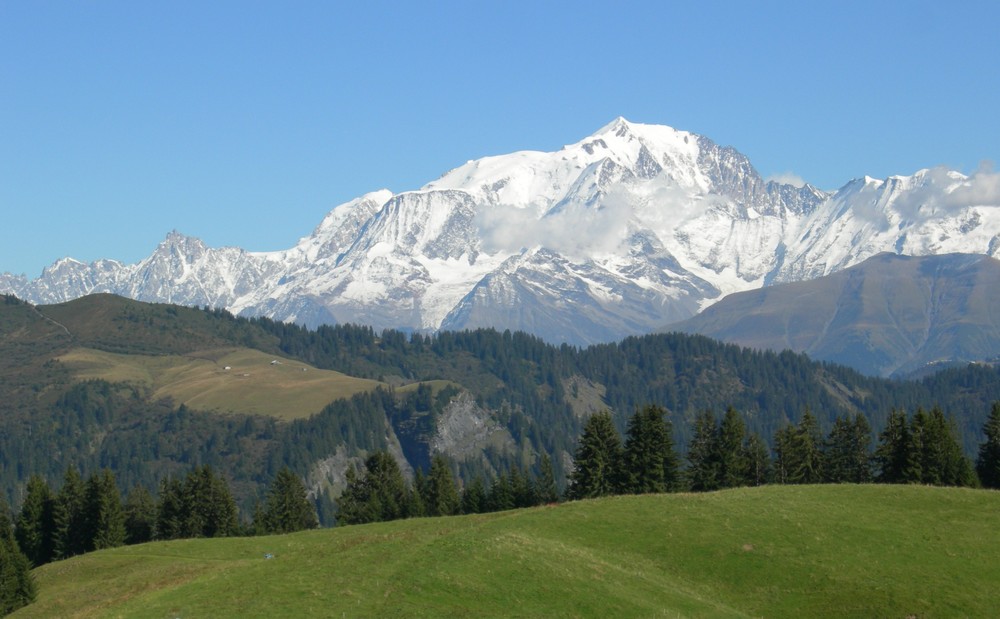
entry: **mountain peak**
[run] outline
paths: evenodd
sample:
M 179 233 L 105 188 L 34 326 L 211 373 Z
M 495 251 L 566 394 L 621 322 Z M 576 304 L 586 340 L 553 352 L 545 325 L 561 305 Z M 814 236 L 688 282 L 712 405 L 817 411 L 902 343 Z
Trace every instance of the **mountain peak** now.
M 605 136 L 603 135 L 612 134 L 621 137 L 633 132 L 633 124 L 622 116 L 618 116 L 609 123 L 597 130 L 592 137 Z

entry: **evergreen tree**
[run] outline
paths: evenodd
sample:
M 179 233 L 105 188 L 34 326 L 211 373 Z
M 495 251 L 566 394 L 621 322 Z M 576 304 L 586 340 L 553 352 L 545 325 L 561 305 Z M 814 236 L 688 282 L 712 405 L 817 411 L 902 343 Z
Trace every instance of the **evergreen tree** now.
M 34 601 L 36 594 L 36 585 L 30 570 L 30 563 L 28 559 L 21 551 L 14 536 L 10 512 L 6 503 L 0 499 L 0 616 L 4 616 Z
M 540 473 L 537 484 L 538 501 L 542 504 L 556 503 L 559 499 L 559 494 L 551 461 L 548 454 L 543 454 L 539 466 Z
M 618 492 L 637 494 L 665 492 L 668 488 L 668 481 L 666 477 L 666 468 L 677 461 L 673 453 L 672 438 L 669 433 L 669 426 L 664 420 L 665 410 L 657 406 L 650 405 L 634 413 L 629 422 L 623 457 L 624 466 L 621 476 L 622 481 Z
M 182 500 L 184 512 L 182 530 L 184 537 L 221 537 L 237 535 L 239 531 L 238 511 L 234 500 L 224 479 L 220 476 L 216 476 L 209 465 L 194 468 L 186 477 L 182 490 Z
M 798 465 L 793 471 L 790 483 L 813 484 L 822 482 L 822 454 L 821 449 L 823 440 L 818 421 L 807 407 L 796 429 L 796 449 L 799 460 Z
M 889 415 L 885 429 L 879 435 L 879 442 L 874 455 L 874 461 L 877 469 L 876 480 L 881 483 L 905 483 L 908 466 L 910 448 L 911 444 L 908 423 L 904 412 L 893 409 Z
M 467 514 L 482 513 L 486 511 L 487 505 L 487 497 L 484 483 L 481 477 L 477 475 L 464 488 L 462 494 L 462 513 Z
M 155 500 L 144 486 L 136 485 L 128 494 L 124 505 L 126 537 L 126 544 L 138 544 L 147 542 L 152 540 L 154 536 L 157 511 Z
M 722 488 L 738 487 L 746 484 L 749 466 L 745 449 L 746 433 L 745 424 L 740 416 L 733 407 L 729 407 L 720 425 L 713 448 L 714 454 L 713 458 L 717 464 L 718 485 Z
M 425 498 L 429 490 L 428 485 L 428 480 L 418 466 L 414 473 L 414 478 L 412 486 L 407 493 L 407 497 L 406 504 L 403 510 L 405 517 L 422 517 L 428 514 L 428 507 Z
M 775 437 L 775 465 L 777 482 L 787 484 L 813 484 L 822 482 L 822 454 L 821 450 L 822 440 L 817 420 L 807 408 L 797 426 L 787 426 L 778 431 Z
M 62 559 L 81 554 L 86 551 L 87 539 L 84 508 L 84 485 L 79 473 L 75 468 L 69 467 L 65 473 L 62 486 L 56 496 L 53 517 L 55 530 L 54 549 L 55 558 Z
M 976 466 L 980 481 L 984 487 L 996 489 L 1000 487 L 1000 401 L 996 401 L 992 405 L 990 413 L 982 429 L 986 439 L 980 446 Z
M 168 478 L 161 481 L 159 486 L 157 510 L 155 525 L 155 538 L 161 540 L 182 539 L 185 535 L 185 523 L 187 515 L 184 497 L 184 485 L 180 480 Z
M 921 436 L 920 468 L 922 473 L 920 483 L 935 485 L 960 486 L 972 486 L 976 484 L 971 464 L 963 453 L 956 437 L 956 433 L 953 426 L 939 407 L 934 407 L 928 414 L 914 416 L 912 434 Z
M 824 444 L 823 457 L 823 469 L 826 482 L 833 483 L 868 483 L 872 480 L 870 447 L 871 441 L 871 429 L 866 418 L 858 412 L 853 419 L 845 416 L 837 418 Z
M 511 494 L 514 508 L 522 508 L 531 506 L 535 504 L 533 481 L 518 468 L 515 464 L 510 470 L 509 477 Z
M 717 442 L 718 430 L 714 414 L 710 410 L 705 410 L 696 417 L 693 429 L 693 436 L 689 444 L 687 457 L 688 461 L 687 476 L 691 491 L 711 491 L 719 488 L 719 464 L 717 460 Z
M 487 511 L 504 511 L 514 509 L 516 505 L 509 476 L 504 473 L 500 473 L 494 480 L 490 487 L 487 499 Z
M 568 495 L 570 499 L 579 499 L 596 497 L 614 494 L 620 486 L 622 449 L 620 436 L 613 423 L 610 412 L 604 411 L 591 416 L 585 424 L 574 458 L 574 469 L 570 476 Z
M 270 534 L 288 533 L 318 527 L 318 520 L 314 506 L 308 498 L 305 486 L 301 478 L 296 475 L 287 467 L 283 467 L 276 475 L 269 489 L 262 512 L 263 529 Z
M 445 457 L 441 454 L 435 454 L 431 460 L 430 471 L 425 483 L 424 504 L 427 516 L 438 516 L 453 515 L 458 513 L 460 506 L 460 499 L 452 472 Z
M 776 432 L 773 440 L 775 457 L 773 469 L 774 481 L 780 484 L 790 484 L 791 472 L 794 461 L 795 428 L 791 425 L 785 425 Z
M 84 494 L 84 524 L 86 535 L 86 550 L 97 550 L 122 546 L 125 542 L 125 517 L 120 495 L 113 473 L 108 469 L 103 469 L 100 473 L 93 474 L 86 482 Z
M 907 436 L 908 440 L 905 445 L 905 464 L 902 477 L 903 483 L 919 484 L 924 483 L 936 483 L 936 481 L 926 481 L 935 477 L 935 473 L 929 469 L 925 470 L 924 465 L 929 463 L 930 452 L 933 448 L 932 444 L 937 438 L 933 436 L 935 429 L 929 427 L 929 417 L 922 407 L 918 407 L 916 412 L 909 421 Z
M 744 450 L 746 454 L 747 462 L 747 476 L 745 481 L 747 485 L 754 486 L 760 486 L 769 483 L 771 476 L 771 461 L 766 443 L 764 441 L 758 433 L 751 433 L 748 437 Z
M 408 504 L 413 503 L 398 464 L 388 451 L 376 451 L 365 460 L 365 472 L 359 475 L 353 468 L 347 471 L 347 485 L 338 501 L 338 522 L 344 524 L 358 524 L 372 522 L 393 520 L 405 517 Z
M 15 537 L 21 550 L 35 568 L 52 560 L 54 555 L 55 527 L 54 517 L 55 499 L 47 483 L 40 476 L 34 475 L 29 478 L 26 488 L 26 495 L 16 522 Z

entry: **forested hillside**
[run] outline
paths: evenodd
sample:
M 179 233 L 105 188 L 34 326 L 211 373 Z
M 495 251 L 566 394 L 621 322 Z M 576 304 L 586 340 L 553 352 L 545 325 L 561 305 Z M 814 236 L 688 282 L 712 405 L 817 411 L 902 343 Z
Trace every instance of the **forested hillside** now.
M 620 432 L 635 409 L 653 403 L 666 409 L 680 453 L 684 453 L 699 413 L 736 409 L 749 430 L 767 439 L 810 409 L 825 434 L 838 416 L 864 414 L 875 434 L 882 431 L 893 409 L 909 411 L 938 405 L 952 420 L 967 454 L 974 455 L 991 402 L 1000 399 L 1000 372 L 982 365 L 950 370 L 914 383 L 867 378 L 842 367 L 815 363 L 801 355 L 752 351 L 697 336 L 658 334 L 583 349 L 555 347 L 527 334 L 481 330 L 427 336 L 346 325 L 310 329 L 263 319 L 238 319 L 225 312 L 138 303 L 104 294 L 60 305 L 35 307 L 6 296 L 0 306 L 0 486 L 12 506 L 21 503 L 27 478 L 36 473 L 55 484 L 71 466 L 88 475 L 104 466 L 113 470 L 123 490 L 138 484 L 155 490 L 159 480 L 207 463 L 226 477 L 245 514 L 284 465 L 305 478 L 327 522 L 348 468 L 379 449 L 393 453 L 406 473 L 428 470 L 433 453 L 446 454 L 462 479 L 489 478 L 514 467 L 538 475 L 542 456 L 549 454 L 557 481 L 564 484 L 584 422 L 593 413 L 607 408 Z M 180 360 L 209 359 L 218 349 L 260 350 L 305 377 L 323 369 L 373 381 L 372 388 L 347 396 L 329 391 L 329 404 L 320 410 L 286 410 L 284 396 L 274 395 L 277 414 L 246 414 L 237 408 L 205 410 L 175 398 L 153 396 L 165 376 L 172 381 Z M 114 368 L 92 367 L 86 372 L 62 359 L 79 350 L 118 354 Z M 143 372 L 122 372 L 122 359 L 143 355 Z M 160 359 L 166 369 L 151 378 L 149 358 Z M 229 378 L 226 368 L 210 366 L 202 371 Z

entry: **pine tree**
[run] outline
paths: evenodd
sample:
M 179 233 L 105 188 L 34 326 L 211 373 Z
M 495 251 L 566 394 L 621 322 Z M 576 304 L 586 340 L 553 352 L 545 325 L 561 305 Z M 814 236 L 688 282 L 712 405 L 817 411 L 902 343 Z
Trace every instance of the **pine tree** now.
M 619 492 L 637 494 L 665 492 L 668 488 L 668 481 L 665 476 L 667 461 L 676 461 L 672 454 L 672 438 L 664 418 L 666 411 L 660 407 L 651 405 L 635 412 L 629 421 L 623 457 L 624 464 Z
M 157 513 L 155 527 L 155 533 L 156 539 L 163 540 L 180 539 L 185 536 L 186 507 L 184 500 L 184 487 L 182 481 L 172 478 L 161 479 L 158 495 Z
M 559 493 L 551 461 L 548 454 L 543 454 L 539 466 L 540 473 L 537 484 L 538 499 L 541 504 L 548 504 L 557 502 L 559 499 Z
M 216 476 L 209 465 L 194 468 L 187 476 L 183 485 L 182 494 L 185 516 L 182 528 L 184 537 L 221 537 L 237 535 L 239 531 L 238 511 L 234 500 L 224 479 L 220 476 Z
M 54 515 L 55 499 L 47 483 L 40 476 L 34 475 L 29 478 L 26 488 L 26 495 L 16 522 L 15 537 L 21 550 L 35 568 L 52 560 L 54 555 L 55 529 Z
M 84 515 L 87 550 L 97 550 L 122 546 L 125 542 L 125 517 L 121 502 L 121 496 L 116 484 L 113 473 L 108 469 L 104 469 L 99 473 L 93 474 L 86 482 L 84 496 Z
M 718 430 L 714 414 L 710 410 L 705 410 L 696 417 L 693 430 L 694 434 L 689 444 L 687 457 L 688 461 L 687 475 L 690 489 L 694 491 L 708 491 L 715 490 L 720 487 L 719 472 L 719 464 L 717 460 L 717 442 Z
M 403 511 L 406 517 L 422 517 L 428 514 L 428 508 L 425 498 L 429 490 L 428 485 L 428 480 L 419 466 L 415 471 L 412 485 L 407 494 L 406 506 Z
M 521 508 L 533 506 L 537 504 L 537 498 L 534 483 L 530 476 L 524 473 L 516 466 L 512 466 L 509 474 L 511 492 L 514 508 Z
M 482 513 L 486 511 L 487 505 L 487 497 L 484 483 L 481 477 L 477 475 L 472 481 L 465 486 L 462 493 L 462 513 L 469 514 Z
M 807 407 L 796 429 L 796 452 L 798 459 L 797 466 L 793 468 L 791 476 L 791 483 L 810 484 L 820 483 L 822 479 L 822 455 L 821 451 L 822 437 L 816 417 L 811 412 Z
M 719 487 L 724 488 L 738 487 L 745 484 L 748 476 L 748 464 L 745 449 L 746 433 L 745 424 L 740 416 L 733 407 L 729 407 L 720 425 L 713 448 L 714 459 L 718 464 L 717 472 Z
M 940 407 L 934 407 L 930 412 L 919 419 L 915 415 L 914 424 L 920 426 L 913 431 L 922 437 L 920 460 L 923 475 L 920 482 L 925 484 L 955 486 L 972 486 L 976 484 L 971 464 L 962 452 L 953 425 L 946 417 Z
M 154 535 L 157 511 L 155 501 L 145 486 L 137 485 L 128 494 L 124 505 L 126 537 L 126 544 L 139 544 L 153 540 Z
M 776 432 L 774 438 L 774 451 L 775 455 L 773 468 L 774 482 L 781 484 L 786 484 L 791 483 L 791 472 L 794 461 L 795 428 L 791 425 L 785 425 Z
M 444 516 L 458 513 L 460 505 L 460 500 L 453 475 L 446 459 L 442 454 L 435 454 L 431 460 L 430 471 L 425 483 L 424 502 L 426 514 L 430 516 Z
M 86 551 L 87 538 L 84 509 L 84 485 L 79 473 L 75 468 L 69 467 L 65 473 L 62 486 L 56 496 L 53 517 L 55 530 L 54 549 L 55 558 L 62 559 L 81 554 Z
M 338 524 L 352 524 L 393 520 L 408 516 L 407 510 L 413 503 L 413 497 L 394 458 L 386 451 L 376 451 L 366 459 L 364 473 L 359 473 L 352 468 L 347 471 L 347 484 L 338 501 Z
M 771 461 L 766 444 L 759 434 L 753 432 L 747 439 L 745 447 L 745 451 L 747 459 L 747 473 L 746 484 L 752 486 L 760 486 L 769 483 L 771 476 Z
M 574 469 L 570 476 L 570 483 L 567 494 L 572 499 L 590 498 L 614 494 L 620 486 L 622 450 L 620 437 L 613 423 L 610 412 L 604 411 L 591 416 L 585 424 L 574 458 Z
M 0 499 L 0 616 L 4 616 L 34 601 L 36 594 L 36 587 L 34 579 L 30 571 L 30 563 L 28 559 L 21 551 L 14 536 L 10 512 L 6 503 Z
M 269 534 L 288 533 L 318 527 L 318 520 L 314 506 L 308 498 L 304 482 L 288 468 L 284 466 L 276 475 L 270 486 L 262 512 L 263 528 Z
M 902 478 L 903 483 L 919 484 L 924 483 L 936 483 L 924 480 L 932 479 L 936 476 L 933 471 L 924 469 L 924 465 L 930 463 L 928 458 L 932 443 L 936 440 L 933 434 L 933 429 L 928 427 L 930 419 L 924 409 L 919 407 L 911 419 L 908 426 L 907 441 L 905 448 L 905 462 Z
M 909 429 L 905 413 L 894 409 L 889 415 L 885 429 L 879 435 L 879 442 L 874 455 L 874 461 L 877 469 L 876 480 L 881 483 L 905 483 L 911 443 Z
M 516 505 L 509 476 L 504 473 L 500 473 L 493 481 L 490 487 L 487 497 L 487 511 L 504 511 L 514 509 Z
M 775 475 L 777 483 L 792 484 L 813 484 L 822 482 L 822 453 L 820 449 L 822 439 L 817 420 L 807 408 L 797 426 L 787 426 L 779 430 L 775 436 Z
M 983 432 L 986 440 L 980 445 L 976 467 L 981 482 L 984 487 L 996 489 L 1000 487 L 1000 400 L 993 403 L 988 418 L 983 427 Z
M 871 441 L 871 430 L 866 418 L 858 412 L 852 419 L 845 416 L 837 418 L 824 444 L 823 455 L 823 468 L 825 480 L 831 483 L 866 483 L 871 481 L 870 447 Z

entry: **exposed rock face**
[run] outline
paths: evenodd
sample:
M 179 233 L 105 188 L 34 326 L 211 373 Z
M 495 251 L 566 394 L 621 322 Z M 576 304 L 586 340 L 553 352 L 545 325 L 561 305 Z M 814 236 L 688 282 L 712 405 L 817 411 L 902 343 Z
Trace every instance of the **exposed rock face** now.
M 467 392 L 461 392 L 444 410 L 437 422 L 435 434 L 430 444 L 430 453 L 445 453 L 457 461 L 480 455 L 485 447 L 492 446 L 500 451 L 513 451 L 515 444 L 508 430 L 495 419 L 490 411 L 477 405 L 473 397 Z

